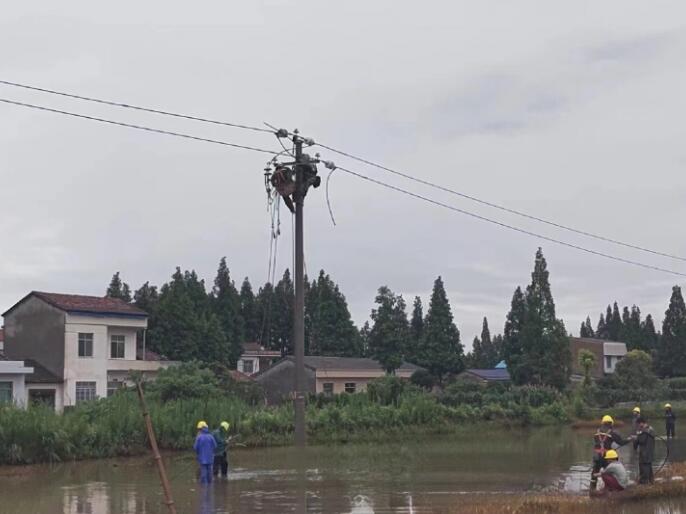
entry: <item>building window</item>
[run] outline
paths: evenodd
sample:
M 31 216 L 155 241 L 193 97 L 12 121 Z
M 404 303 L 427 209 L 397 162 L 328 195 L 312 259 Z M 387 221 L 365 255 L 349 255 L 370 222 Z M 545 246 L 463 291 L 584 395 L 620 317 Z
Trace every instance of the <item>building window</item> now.
M 108 381 L 107 386 L 107 397 L 111 397 L 112 396 L 122 387 L 123 383 L 118 381 Z
M 110 359 L 125 359 L 125 335 L 111 335 L 111 352 Z
M 93 333 L 78 333 L 78 357 L 83 358 L 93 357 Z
M 92 381 L 87 382 L 76 382 L 76 391 L 75 395 L 76 403 L 92 400 L 96 399 L 96 382 Z
M 251 360 L 244 360 L 243 363 L 243 372 L 247 374 L 249 374 L 253 373 L 254 369 L 254 362 Z
M 332 383 L 323 383 L 323 391 L 324 395 L 328 396 L 332 396 L 334 393 L 334 384 Z
M 356 391 L 356 383 L 345 383 L 345 392 L 348 393 L 355 393 Z
M 606 368 L 608 369 L 612 369 L 612 356 L 605 356 L 606 364 Z
M 13 382 L 8 382 L 2 381 L 4 382 L 0 382 L 0 404 L 9 403 L 13 403 Z

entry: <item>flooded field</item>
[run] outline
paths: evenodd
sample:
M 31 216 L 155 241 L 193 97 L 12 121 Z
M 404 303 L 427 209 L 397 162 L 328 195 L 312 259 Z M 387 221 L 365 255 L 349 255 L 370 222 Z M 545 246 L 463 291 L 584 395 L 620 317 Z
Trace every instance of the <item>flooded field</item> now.
M 196 465 L 190 453 L 167 456 L 166 462 L 179 514 L 315 512 L 363 514 L 396 513 L 458 512 L 459 507 L 496 495 L 515 500 L 525 492 L 565 491 L 571 494 L 582 494 L 588 486 L 591 449 L 590 432 L 555 428 L 529 430 L 466 430 L 462 435 L 377 444 L 316 447 L 301 451 L 291 447 L 232 451 L 230 479 L 216 482 L 209 489 L 195 484 Z M 155 466 L 149 458 L 73 462 L 54 466 L 0 469 L 0 514 L 153 514 L 165 512 Z M 633 514 L 686 514 L 686 501 L 615 506 L 607 512 Z M 672 458 L 679 461 L 686 460 L 686 441 L 676 440 L 671 449 Z M 623 448 L 620 454 L 631 472 L 635 470 L 634 454 L 630 448 Z M 661 443 L 658 448 L 658 465 L 666 452 Z

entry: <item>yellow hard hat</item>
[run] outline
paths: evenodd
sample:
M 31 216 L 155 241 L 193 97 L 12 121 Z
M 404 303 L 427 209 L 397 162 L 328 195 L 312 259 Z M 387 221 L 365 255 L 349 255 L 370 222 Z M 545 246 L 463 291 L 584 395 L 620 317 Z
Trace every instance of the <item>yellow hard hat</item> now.
M 667 403 L 668 404 L 665 404 L 664 408 L 672 408 L 671 404 Z
M 601 423 L 604 424 L 613 424 L 614 422 L 613 418 L 612 417 L 608 415 L 604 415 L 602 418 Z
M 605 454 L 604 458 L 607 460 L 617 460 L 619 456 L 618 455 L 617 451 L 613 449 L 609 449 Z
M 635 408 L 634 406 L 633 412 L 638 413 L 639 413 L 640 415 L 641 411 L 640 407 L 636 406 Z
M 228 431 L 230 427 L 230 423 L 226 421 L 224 421 L 220 423 L 220 425 L 224 430 Z
M 197 424 L 197 429 L 199 430 L 204 428 L 208 428 L 208 424 L 204 421 L 199 421 Z

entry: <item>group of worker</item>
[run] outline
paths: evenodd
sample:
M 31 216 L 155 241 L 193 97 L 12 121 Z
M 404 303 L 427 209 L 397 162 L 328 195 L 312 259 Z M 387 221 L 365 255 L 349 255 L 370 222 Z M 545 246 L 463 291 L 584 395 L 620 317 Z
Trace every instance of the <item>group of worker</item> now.
M 608 415 L 603 416 L 600 427 L 594 435 L 594 446 L 593 465 L 590 488 L 592 493 L 597 489 L 598 477 L 602 479 L 605 487 L 605 491 L 612 492 L 625 490 L 629 482 L 627 471 L 619 459 L 618 448 L 632 442 L 634 450 L 638 452 L 638 472 L 640 484 L 652 484 L 654 480 L 653 466 L 656 432 L 641 413 L 641 409 L 637 405 L 632 412 L 632 434 L 626 438 L 614 429 L 614 419 Z M 665 413 L 665 429 L 667 439 L 675 438 L 676 417 L 670 403 L 664 405 Z
M 213 481 L 213 476 L 217 476 L 221 473 L 222 478 L 227 478 L 228 474 L 228 460 L 227 451 L 229 440 L 229 432 L 230 424 L 226 421 L 222 421 L 217 429 L 210 432 L 208 424 L 204 421 L 199 421 L 196 428 L 198 432 L 194 444 L 193 448 L 196 453 L 197 459 L 199 466 L 199 480 L 201 484 L 209 484 Z

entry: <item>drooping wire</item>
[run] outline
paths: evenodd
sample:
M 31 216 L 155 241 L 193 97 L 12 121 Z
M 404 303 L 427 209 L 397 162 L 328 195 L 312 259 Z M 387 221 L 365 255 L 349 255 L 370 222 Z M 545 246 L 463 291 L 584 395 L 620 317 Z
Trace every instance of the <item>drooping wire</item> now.
M 619 262 L 674 275 L 686 277 L 686 273 L 681 272 L 648 264 L 641 262 L 623 258 L 584 247 L 547 236 L 511 225 L 450 205 L 428 197 L 370 177 L 343 167 L 337 166 L 341 171 L 357 177 L 361 179 L 404 194 L 473 218 L 504 228 L 573 249 Z
M 686 261 L 686 257 L 655 250 L 609 237 L 593 233 L 556 222 L 517 210 L 464 193 L 408 174 L 363 158 L 324 144 L 315 141 L 315 145 L 341 155 L 376 168 L 404 178 L 441 191 L 452 194 L 477 203 L 528 219 L 561 229 L 587 237 L 632 249 L 655 255 L 682 261 Z
M 330 199 L 329 186 L 330 180 L 333 174 L 336 170 L 336 168 L 332 168 L 329 172 L 326 179 L 326 184 L 325 189 L 326 199 L 327 205 L 331 220 L 334 226 L 336 226 L 336 223 L 332 208 Z
M 258 152 L 265 153 L 272 155 L 279 152 L 273 150 L 227 142 L 225 141 L 212 139 L 150 127 L 111 120 L 57 109 L 0 98 L 0 102 L 13 105 L 59 114 L 118 126 L 167 135 L 226 146 Z
M 101 99 L 54 90 L 10 81 L 0 80 L 0 84 L 66 97 L 91 102 L 130 109 L 179 118 L 242 129 L 268 133 L 272 133 L 274 131 L 259 127 L 217 120 L 156 109 L 139 106 L 121 102 Z

